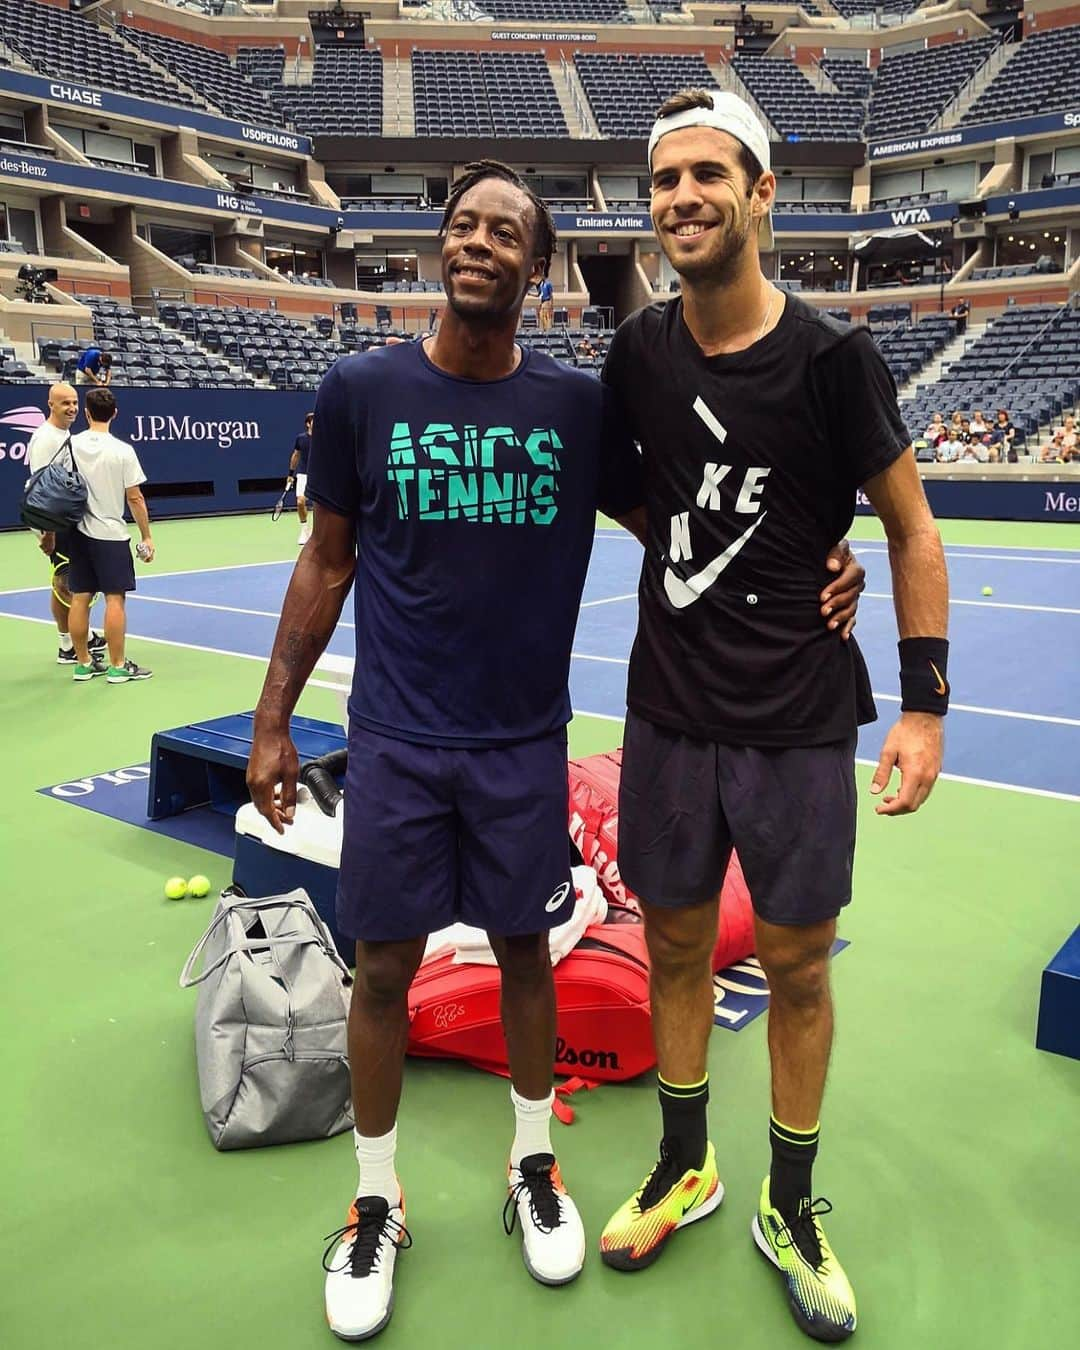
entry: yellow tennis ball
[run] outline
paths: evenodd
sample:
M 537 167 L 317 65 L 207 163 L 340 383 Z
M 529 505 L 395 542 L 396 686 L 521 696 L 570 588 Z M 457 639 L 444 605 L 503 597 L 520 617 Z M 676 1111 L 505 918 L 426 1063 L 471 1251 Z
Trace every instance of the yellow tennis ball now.
M 188 892 L 188 885 L 184 878 L 180 877 L 172 877 L 167 880 L 164 887 L 164 891 L 165 897 L 171 900 L 179 900 L 185 898 Z
M 989 596 L 993 595 L 993 588 L 990 586 L 984 586 L 982 589 L 982 596 Z
M 202 898 L 208 895 L 210 890 L 210 881 L 205 875 L 199 874 L 192 877 L 187 884 L 187 891 L 189 895 L 195 898 Z

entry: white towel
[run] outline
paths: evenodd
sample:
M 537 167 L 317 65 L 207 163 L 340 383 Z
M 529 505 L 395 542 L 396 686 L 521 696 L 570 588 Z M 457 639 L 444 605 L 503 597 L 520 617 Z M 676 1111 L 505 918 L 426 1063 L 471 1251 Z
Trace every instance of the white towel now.
M 573 913 L 566 922 L 550 930 L 549 936 L 552 966 L 556 964 L 575 947 L 590 925 L 604 922 L 607 914 L 607 902 L 599 886 L 596 872 L 586 865 L 571 869 L 576 898 Z M 455 964 L 496 965 L 496 958 L 484 930 L 462 924 L 456 924 L 430 935 L 425 951 L 425 960 L 452 951 Z

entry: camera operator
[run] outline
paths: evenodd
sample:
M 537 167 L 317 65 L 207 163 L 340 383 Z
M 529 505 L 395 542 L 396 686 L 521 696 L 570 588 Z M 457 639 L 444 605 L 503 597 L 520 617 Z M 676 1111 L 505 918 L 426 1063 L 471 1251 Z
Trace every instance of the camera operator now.
M 102 387 L 108 386 L 111 380 L 112 355 L 102 351 L 96 346 L 92 345 L 80 354 L 76 367 L 76 385 L 89 384 Z

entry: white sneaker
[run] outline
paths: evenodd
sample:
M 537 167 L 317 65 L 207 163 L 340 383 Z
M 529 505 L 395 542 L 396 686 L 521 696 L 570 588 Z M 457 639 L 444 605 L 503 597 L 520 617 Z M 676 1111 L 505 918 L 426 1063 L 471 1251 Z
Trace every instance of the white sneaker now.
M 504 1227 L 508 1235 L 512 1233 L 516 1221 L 520 1220 L 523 1237 L 523 1258 L 528 1271 L 538 1282 L 548 1285 L 560 1285 L 572 1281 L 582 1271 L 585 1255 L 585 1238 L 583 1224 L 576 1206 L 566 1191 L 557 1162 L 551 1154 L 541 1153 L 524 1157 L 518 1167 L 510 1166 L 508 1174 L 508 1195 L 503 1215 Z
M 301 546 L 305 544 L 311 537 L 311 526 L 305 523 L 300 529 L 297 542 Z
M 344 1341 L 360 1341 L 374 1336 L 388 1324 L 393 1310 L 393 1275 L 398 1249 L 412 1246 L 412 1239 L 404 1223 L 404 1196 L 391 1208 L 383 1196 L 357 1198 L 350 1208 L 347 1225 L 328 1237 L 330 1244 L 324 1253 L 326 1318 L 332 1332 Z

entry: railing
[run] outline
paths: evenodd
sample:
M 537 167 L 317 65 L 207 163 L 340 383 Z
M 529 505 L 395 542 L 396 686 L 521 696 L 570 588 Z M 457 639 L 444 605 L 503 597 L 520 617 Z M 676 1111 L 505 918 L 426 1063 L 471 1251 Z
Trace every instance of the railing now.
M 1053 312 L 1043 326 L 1030 340 L 1008 363 L 1002 370 L 997 378 L 1002 379 L 1007 378 L 1010 372 L 1017 363 L 1023 360 L 1032 347 L 1041 341 L 1048 331 L 1057 324 L 1066 307 L 1062 306 L 1060 310 Z
M 1000 71 L 1012 54 L 1013 46 L 1010 35 L 1007 33 L 1001 36 L 996 46 L 988 58 L 961 87 L 930 126 L 929 131 L 939 130 L 949 125 L 948 120 L 958 109 L 961 102 L 970 94 L 980 95 Z

